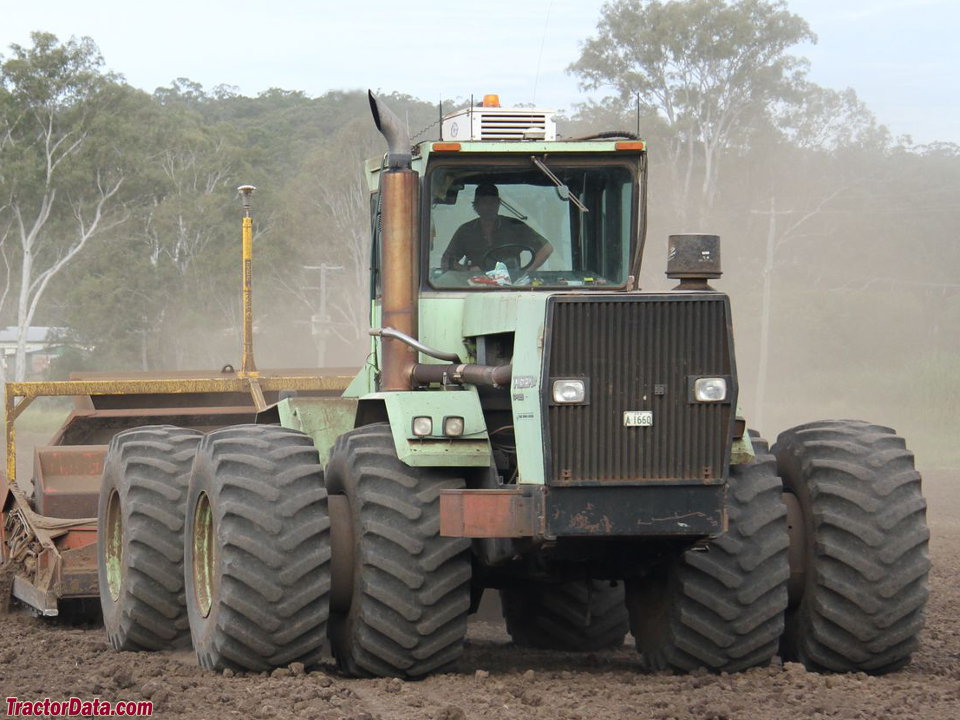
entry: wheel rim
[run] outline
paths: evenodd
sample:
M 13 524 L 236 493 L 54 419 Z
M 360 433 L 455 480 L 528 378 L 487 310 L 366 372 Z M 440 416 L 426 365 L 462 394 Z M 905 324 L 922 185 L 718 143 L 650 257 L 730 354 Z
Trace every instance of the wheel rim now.
M 119 599 L 121 590 L 122 580 L 123 552 L 123 523 L 119 493 L 113 489 L 108 500 L 106 515 L 105 542 L 105 563 L 108 588 L 111 598 L 115 602 Z
M 807 572 L 807 545 L 808 539 L 805 527 L 803 512 L 798 498 L 791 492 L 785 492 L 782 497 L 787 509 L 787 520 L 789 539 L 789 548 L 788 552 L 790 572 L 788 587 L 789 606 L 794 607 L 799 604 L 803 596 Z
M 354 566 L 356 555 L 353 526 L 348 498 L 344 495 L 328 495 L 329 516 L 331 523 L 331 576 L 332 580 L 331 597 L 331 611 L 345 615 L 349 612 L 352 601 L 355 572 Z
M 203 617 L 207 617 L 212 607 L 214 554 L 212 509 L 206 493 L 200 493 L 196 506 L 193 519 L 193 575 L 196 600 L 198 609 Z

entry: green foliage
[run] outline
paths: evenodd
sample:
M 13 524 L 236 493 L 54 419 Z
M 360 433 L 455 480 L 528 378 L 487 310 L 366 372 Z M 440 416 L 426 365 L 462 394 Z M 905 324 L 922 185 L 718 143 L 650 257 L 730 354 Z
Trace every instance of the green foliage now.
M 103 61 L 93 41 L 87 38 L 61 43 L 49 33 L 32 33 L 33 47 L 11 46 L 13 56 L 0 63 L 0 168 L 0 242 L 5 268 L 15 265 L 16 291 L 15 324 L 19 331 L 13 371 L 14 379 L 24 379 L 26 367 L 25 331 L 33 324 L 53 280 L 95 237 L 124 220 L 118 193 L 124 181 L 123 159 L 111 134 L 116 128 L 108 116 L 120 106 L 115 77 L 101 72 Z M 0 304 L 12 296 L 9 285 L 0 294 Z
M 580 59 L 571 66 L 587 87 L 613 86 L 625 101 L 637 95 L 649 108 L 663 115 L 674 129 L 697 133 L 704 142 L 707 134 L 721 135 L 733 131 L 746 113 L 763 111 L 766 106 L 789 96 L 793 82 L 806 67 L 806 62 L 785 53 L 800 42 L 816 40 L 805 21 L 787 11 L 785 1 L 745 0 L 729 3 L 722 0 L 699 0 L 660 2 L 653 0 L 618 0 L 603 6 L 597 36 L 586 41 Z
M 612 87 L 625 104 L 635 97 L 647 113 L 657 115 L 669 128 L 669 158 L 678 194 L 673 198 L 679 220 L 685 224 L 689 213 L 698 208 L 701 222 L 714 204 L 718 187 L 721 153 L 744 145 L 753 126 L 766 120 L 779 105 L 794 102 L 808 63 L 786 52 L 803 41 L 816 41 L 806 21 L 788 11 L 784 0 L 736 0 L 696 0 L 660 2 L 656 0 L 616 0 L 603 6 L 596 36 L 585 42 L 580 58 L 569 67 L 588 88 Z
M 13 56 L 3 63 L 3 86 L 12 96 L 17 105 L 26 110 L 42 108 L 48 112 L 58 110 L 82 107 L 93 90 L 105 80 L 116 79 L 104 77 L 102 72 L 103 60 L 95 43 L 90 38 L 74 39 L 61 43 L 53 33 L 35 32 L 31 34 L 32 47 L 26 47 L 16 44 L 10 45 Z

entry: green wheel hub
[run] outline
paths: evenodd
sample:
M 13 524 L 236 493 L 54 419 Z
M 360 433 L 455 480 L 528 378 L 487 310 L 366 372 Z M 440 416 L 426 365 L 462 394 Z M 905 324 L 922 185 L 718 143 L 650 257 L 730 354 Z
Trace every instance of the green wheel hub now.
M 109 594 L 115 603 L 121 594 L 123 558 L 123 524 L 121 504 L 118 491 L 114 490 L 109 497 L 106 515 L 106 540 L 105 544 L 106 566 Z
M 212 606 L 214 566 L 213 518 L 209 499 L 206 493 L 201 493 L 198 498 L 193 520 L 194 525 L 193 538 L 193 570 L 194 585 L 198 609 L 203 617 L 208 617 Z

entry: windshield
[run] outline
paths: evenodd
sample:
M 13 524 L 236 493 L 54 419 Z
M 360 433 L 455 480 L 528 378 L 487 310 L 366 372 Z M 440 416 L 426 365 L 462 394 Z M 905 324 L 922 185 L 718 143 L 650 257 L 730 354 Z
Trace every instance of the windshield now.
M 578 286 L 624 286 L 630 267 L 630 241 L 634 210 L 635 177 L 630 167 L 620 164 L 597 165 L 555 156 L 526 158 L 515 165 L 482 167 L 446 164 L 433 168 L 428 177 L 430 205 L 429 230 L 429 278 L 432 286 L 439 289 L 556 288 Z

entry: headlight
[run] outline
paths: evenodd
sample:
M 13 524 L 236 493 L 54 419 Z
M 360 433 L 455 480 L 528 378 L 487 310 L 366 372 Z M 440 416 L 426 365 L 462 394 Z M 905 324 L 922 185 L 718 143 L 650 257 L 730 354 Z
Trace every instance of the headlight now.
M 443 420 L 443 432 L 445 436 L 454 437 L 462 436 L 464 432 L 464 418 L 459 416 L 446 416 Z
M 562 379 L 553 381 L 552 394 L 554 403 L 561 404 L 575 404 L 584 402 L 586 396 L 585 385 L 585 381 L 581 379 Z
M 697 401 L 704 402 L 721 402 L 725 400 L 727 396 L 727 384 L 725 378 L 717 378 L 699 378 L 694 381 L 694 396 Z
M 422 437 L 431 435 L 433 431 L 432 418 L 428 416 L 418 416 L 413 418 L 412 428 L 413 436 Z

